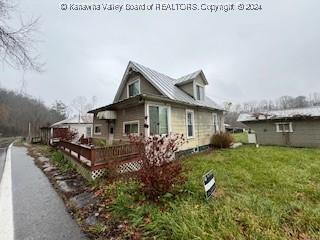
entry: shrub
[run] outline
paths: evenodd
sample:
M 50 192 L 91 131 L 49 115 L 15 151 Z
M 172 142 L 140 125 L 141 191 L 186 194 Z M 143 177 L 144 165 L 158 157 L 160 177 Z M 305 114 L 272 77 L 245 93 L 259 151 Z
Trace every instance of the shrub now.
M 211 139 L 211 145 L 212 143 L 213 147 L 220 148 L 229 148 L 230 146 L 234 141 L 234 140 L 231 134 L 227 133 L 225 133 L 221 132 L 221 133 L 214 134 Z
M 66 173 L 74 170 L 74 168 L 72 164 L 68 159 L 64 158 L 64 155 L 60 152 L 56 151 L 52 153 L 51 158 L 52 161 L 55 165 L 57 167 L 64 173 Z
M 106 147 L 108 145 L 106 140 L 105 139 L 93 138 L 92 139 L 92 144 L 99 147 Z
M 58 138 L 62 140 L 68 141 L 72 141 L 76 139 L 78 137 L 78 133 L 75 131 L 71 129 L 67 128 L 55 128 L 54 131 L 53 138 Z
M 182 166 L 180 160 L 174 160 L 175 153 L 178 149 L 185 141 L 183 135 L 173 134 L 172 135 L 147 137 L 130 135 L 129 138 L 131 143 L 135 144 L 139 150 L 139 155 L 142 162 L 141 167 L 137 174 L 138 181 L 140 182 L 141 190 L 146 196 L 148 198 L 152 200 L 158 200 L 159 197 L 171 191 L 175 185 L 183 183 L 184 179 L 182 175 Z

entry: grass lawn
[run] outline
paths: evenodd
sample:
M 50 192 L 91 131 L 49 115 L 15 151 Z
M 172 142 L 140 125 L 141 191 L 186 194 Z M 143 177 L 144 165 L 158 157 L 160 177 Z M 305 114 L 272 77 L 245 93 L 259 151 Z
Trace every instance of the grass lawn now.
M 179 189 L 175 195 L 168 194 L 157 204 L 147 202 L 138 191 L 138 186 L 134 181 L 120 182 L 105 186 L 105 194 L 112 202 L 108 207 L 114 218 L 128 221 L 131 226 L 138 228 L 148 237 L 155 237 L 159 239 L 320 239 L 320 149 L 300 149 L 280 147 L 259 147 L 246 146 L 231 150 L 221 150 L 205 154 L 195 155 L 184 161 L 184 166 L 190 170 L 186 173 L 188 179 L 185 185 Z M 206 201 L 203 195 L 202 175 L 210 169 L 214 171 L 217 187 L 214 198 Z
M 241 133 L 236 133 L 232 134 L 233 138 L 234 136 L 235 142 L 248 143 L 248 134 L 245 132 Z

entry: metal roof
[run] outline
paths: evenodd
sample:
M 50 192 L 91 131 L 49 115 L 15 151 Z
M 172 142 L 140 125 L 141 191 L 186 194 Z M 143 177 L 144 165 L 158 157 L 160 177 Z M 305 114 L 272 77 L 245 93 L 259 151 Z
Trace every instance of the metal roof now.
M 78 116 L 80 115 L 74 115 L 74 116 L 55 123 L 51 125 L 51 127 L 55 127 L 63 125 L 72 124 L 89 124 L 93 123 L 93 116 L 88 114 L 89 115 Z
M 178 85 L 179 85 L 190 82 L 191 81 L 197 77 L 201 72 L 201 70 L 197 70 L 199 71 L 196 71 L 187 75 L 181 77 L 175 80 L 175 84 Z
M 135 71 L 140 73 L 160 92 L 165 96 L 172 100 L 175 100 L 189 104 L 221 110 L 224 109 L 208 97 L 205 97 L 205 101 L 199 101 L 195 99 L 186 93 L 177 86 L 175 85 L 181 78 L 175 79 L 144 66 L 135 62 L 130 61 L 129 63 L 121 84 L 119 88 L 116 96 L 114 102 L 118 101 L 120 96 L 121 90 L 124 86 L 126 81 L 126 77 L 128 73 L 131 68 Z M 201 73 L 203 74 L 201 70 L 198 71 L 183 77 L 182 78 L 184 81 L 188 80 L 197 75 Z
M 265 112 L 248 113 L 244 113 L 240 114 L 237 121 L 242 122 L 254 121 L 271 120 L 283 119 L 292 118 L 301 118 L 316 117 L 320 117 L 320 109 L 319 105 L 314 107 L 302 108 L 289 109 L 281 110 L 276 110 Z

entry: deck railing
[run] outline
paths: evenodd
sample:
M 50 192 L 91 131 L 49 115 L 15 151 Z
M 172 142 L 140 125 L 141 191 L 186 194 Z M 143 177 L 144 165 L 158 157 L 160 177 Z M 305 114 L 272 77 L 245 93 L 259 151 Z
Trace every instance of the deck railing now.
M 138 148 L 134 145 L 129 143 L 125 143 L 121 144 L 102 147 L 84 145 L 61 140 L 57 145 L 57 149 L 58 148 L 67 154 L 72 157 L 87 168 L 94 170 L 105 168 L 111 165 L 119 165 L 123 163 L 136 161 L 139 157 L 139 152 Z

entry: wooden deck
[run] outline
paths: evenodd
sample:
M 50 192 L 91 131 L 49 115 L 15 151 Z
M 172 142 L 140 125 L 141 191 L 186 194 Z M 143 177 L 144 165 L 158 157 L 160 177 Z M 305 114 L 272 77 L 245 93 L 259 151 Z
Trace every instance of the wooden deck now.
M 67 154 L 80 163 L 86 168 L 92 171 L 100 169 L 107 168 L 111 166 L 121 165 L 121 164 L 133 162 L 139 160 L 139 154 L 138 147 L 132 144 L 128 143 L 103 147 L 91 146 L 83 144 L 79 144 L 61 140 L 57 145 L 57 148 Z

